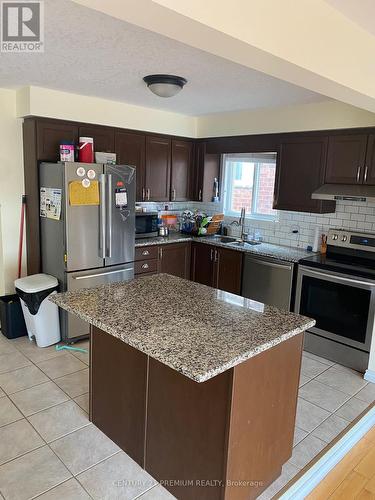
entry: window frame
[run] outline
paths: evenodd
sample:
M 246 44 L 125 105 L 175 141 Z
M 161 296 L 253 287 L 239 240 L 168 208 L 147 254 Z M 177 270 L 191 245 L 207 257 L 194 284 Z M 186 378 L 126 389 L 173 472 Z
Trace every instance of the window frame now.
M 256 211 L 257 203 L 257 197 L 259 189 L 259 168 L 260 162 L 255 162 L 254 158 L 258 153 L 233 153 L 231 154 L 224 154 L 222 163 L 223 175 L 223 208 L 224 216 L 236 218 L 240 215 L 240 211 L 236 212 L 228 209 L 231 205 L 233 189 L 233 179 L 234 175 L 232 171 L 232 182 L 229 182 L 228 178 L 230 169 L 227 168 L 227 162 L 231 161 L 233 162 L 241 160 L 247 160 L 255 164 L 253 182 L 253 193 L 251 205 L 251 213 L 246 212 L 246 219 L 263 220 L 272 222 L 278 220 L 278 211 L 274 209 L 275 214 L 261 214 Z M 275 175 L 276 173 L 277 152 L 259 152 L 259 155 L 266 154 L 275 154 Z M 276 174 L 275 176 L 275 183 L 276 181 Z

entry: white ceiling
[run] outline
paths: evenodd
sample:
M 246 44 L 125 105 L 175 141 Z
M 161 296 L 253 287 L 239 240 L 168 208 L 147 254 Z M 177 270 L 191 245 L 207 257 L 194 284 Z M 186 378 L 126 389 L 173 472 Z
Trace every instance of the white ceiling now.
M 162 36 L 81 6 L 68 0 L 45 0 L 45 52 L 41 54 L 0 54 L 0 87 L 17 88 L 28 85 L 32 85 L 110 99 L 192 115 L 268 107 L 282 106 L 326 100 L 324 96 L 196 49 Z M 188 83 L 181 93 L 171 99 L 163 99 L 153 95 L 144 85 L 141 77 L 154 73 L 167 73 L 181 75 L 188 79 Z
M 375 0 L 324 0 L 329 4 L 353 22 L 360 26 L 370 34 L 375 35 Z

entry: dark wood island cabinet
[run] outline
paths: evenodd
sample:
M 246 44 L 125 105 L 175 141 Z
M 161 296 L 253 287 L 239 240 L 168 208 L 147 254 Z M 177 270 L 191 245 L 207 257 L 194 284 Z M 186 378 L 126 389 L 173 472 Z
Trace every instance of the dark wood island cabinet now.
M 228 293 L 165 274 L 161 274 L 127 282 L 52 296 L 51 300 L 68 311 L 95 325 L 91 329 L 90 356 L 90 420 L 174 495 L 180 500 L 253 500 L 280 475 L 282 465 L 291 457 L 292 449 L 304 331 L 315 324 L 313 320 L 268 306 L 253 308 L 251 302 Z M 123 300 L 127 308 L 117 307 Z

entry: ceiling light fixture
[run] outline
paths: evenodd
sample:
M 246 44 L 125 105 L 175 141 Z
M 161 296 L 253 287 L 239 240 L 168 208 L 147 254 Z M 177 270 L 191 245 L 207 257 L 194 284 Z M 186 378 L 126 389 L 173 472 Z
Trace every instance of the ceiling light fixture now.
M 174 96 L 181 91 L 184 86 L 187 82 L 185 78 L 178 76 L 172 75 L 158 74 L 153 75 L 149 75 L 142 78 L 152 92 L 157 95 L 165 98 Z

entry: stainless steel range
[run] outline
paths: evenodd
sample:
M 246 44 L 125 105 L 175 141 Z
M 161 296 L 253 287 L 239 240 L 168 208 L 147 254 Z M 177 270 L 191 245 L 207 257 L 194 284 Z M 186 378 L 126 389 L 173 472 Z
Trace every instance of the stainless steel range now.
M 331 229 L 328 234 L 327 254 L 315 256 L 300 260 L 296 288 L 295 311 L 315 319 L 317 325 L 305 334 L 305 350 L 363 372 L 367 369 L 371 341 L 374 328 L 375 304 L 375 234 L 368 234 L 343 230 Z

